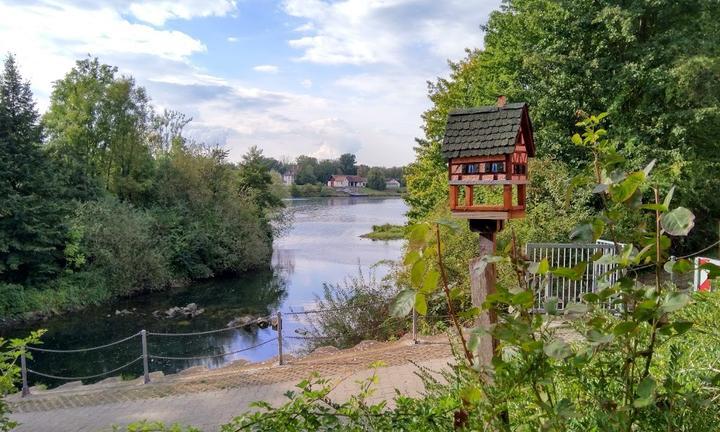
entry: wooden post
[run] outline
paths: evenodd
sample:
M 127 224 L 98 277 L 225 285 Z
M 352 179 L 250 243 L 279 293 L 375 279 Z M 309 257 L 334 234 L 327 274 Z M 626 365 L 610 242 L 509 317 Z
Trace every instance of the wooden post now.
M 471 290 L 471 297 L 473 306 L 481 307 L 487 296 L 495 292 L 496 276 L 495 264 L 486 262 L 481 258 L 495 253 L 495 241 L 496 231 L 491 232 L 482 232 L 479 236 L 479 249 L 480 257 L 470 260 Z M 476 355 L 480 365 L 489 365 L 496 350 L 498 345 L 498 341 L 488 335 L 482 337 Z M 476 321 L 476 326 L 481 326 L 487 328 L 496 322 L 496 315 L 492 312 L 483 312 Z
M 474 197 L 473 196 L 473 186 L 471 185 L 466 185 L 465 188 L 465 207 L 469 207 L 468 208 L 473 206 Z
M 150 383 L 149 366 L 149 361 L 147 345 L 147 331 L 143 329 L 141 332 L 142 357 L 143 359 L 143 378 L 144 384 Z
M 505 210 L 509 210 L 511 209 L 513 205 L 512 200 L 512 186 L 511 184 L 507 184 L 503 186 L 503 206 Z
M 26 355 L 25 349 L 23 346 L 21 353 L 21 376 L 22 384 L 21 397 L 27 397 L 30 393 L 27 376 L 27 372 Z

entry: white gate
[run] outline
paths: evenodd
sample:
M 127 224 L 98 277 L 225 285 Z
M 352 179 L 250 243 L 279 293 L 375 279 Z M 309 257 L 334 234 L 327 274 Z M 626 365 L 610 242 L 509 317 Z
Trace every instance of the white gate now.
M 579 280 L 575 280 L 554 276 L 550 274 L 543 278 L 543 284 L 539 287 L 536 282 L 533 287 L 536 291 L 536 307 L 537 311 L 543 311 L 547 299 L 556 297 L 558 310 L 562 310 L 570 303 L 581 302 L 584 294 L 596 291 L 601 277 L 613 284 L 621 276 L 620 271 L 614 264 L 595 264 L 591 258 L 599 252 L 604 254 L 615 255 L 616 251 L 612 243 L 603 241 L 596 244 L 531 243 L 527 244 L 526 251 L 530 261 L 539 262 L 546 258 L 551 268 L 562 267 L 574 267 L 583 261 L 588 263 L 583 275 Z

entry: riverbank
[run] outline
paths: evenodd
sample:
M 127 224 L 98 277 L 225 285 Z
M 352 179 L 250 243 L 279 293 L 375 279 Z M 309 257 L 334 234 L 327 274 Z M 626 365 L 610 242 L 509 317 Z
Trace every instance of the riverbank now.
M 139 296 L 113 298 L 102 302 L 89 302 L 81 311 L 43 316 L 41 321 L 22 323 L 0 331 L 0 335 L 9 338 L 26 336 L 30 331 L 42 328 L 47 330 L 42 339 L 43 347 L 51 349 L 75 349 L 99 345 L 131 335 L 143 330 L 165 333 L 189 333 L 225 328 L 230 321 L 243 315 L 268 316 L 278 311 L 313 309 L 324 283 L 338 283 L 363 271 L 367 276 L 371 271 L 379 278 L 384 276 L 387 268 L 374 266 L 378 262 L 399 260 L 402 252 L 402 241 L 374 242 L 358 237 L 370 231 L 372 226 L 386 223 L 404 225 L 407 206 L 402 199 L 377 197 L 294 198 L 286 201 L 288 229 L 275 238 L 272 260 L 266 270 L 193 281 L 161 291 L 146 291 Z M 151 338 L 149 349 L 155 354 L 173 357 L 199 357 L 218 353 L 221 346 L 228 352 L 247 348 L 271 339 L 277 335 L 269 328 L 250 331 L 236 330 L 188 340 L 181 338 Z M 49 355 L 36 355 L 32 361 L 33 369 L 50 373 L 73 376 L 93 375 L 104 370 L 109 370 L 137 358 L 139 343 L 129 342 L 103 351 L 101 357 Z M 271 343 L 258 348 L 205 361 L 154 361 L 154 368 L 167 374 L 200 364 L 214 369 L 241 358 L 253 361 L 262 361 L 276 354 L 277 348 Z M 155 317 L 153 312 L 194 303 L 205 312 L 192 319 Z M 284 332 L 290 335 L 305 328 L 306 322 L 289 318 L 283 321 Z M 286 347 L 291 350 L 298 340 L 289 340 Z M 115 314 L 126 310 L 133 314 Z
M 385 224 L 381 225 L 372 225 L 372 232 L 367 233 L 360 236 L 362 238 L 367 238 L 373 240 L 381 240 L 385 241 L 390 240 L 399 240 L 405 238 L 405 228 L 404 226 L 389 224 Z
M 275 194 L 284 198 L 313 198 L 336 197 L 346 197 L 350 196 L 363 197 L 403 197 L 406 191 L 405 187 L 397 189 L 376 190 L 369 188 L 353 188 L 351 192 L 341 189 L 332 188 L 321 184 L 307 184 L 305 185 L 274 185 L 274 192 Z

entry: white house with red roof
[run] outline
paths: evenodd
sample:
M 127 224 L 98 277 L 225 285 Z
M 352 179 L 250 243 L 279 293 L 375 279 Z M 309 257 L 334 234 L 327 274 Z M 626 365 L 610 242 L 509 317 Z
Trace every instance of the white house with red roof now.
M 365 187 L 367 183 L 367 179 L 363 177 L 354 175 L 332 175 L 327 183 L 329 187 L 337 188 L 360 187 Z

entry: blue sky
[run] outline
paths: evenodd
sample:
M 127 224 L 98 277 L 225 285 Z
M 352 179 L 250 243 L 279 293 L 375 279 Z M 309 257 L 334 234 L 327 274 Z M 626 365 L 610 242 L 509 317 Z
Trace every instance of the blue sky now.
M 292 159 L 301 153 L 325 158 L 353 151 L 361 162 L 373 165 L 401 165 L 413 160 L 414 137 L 422 135 L 420 115 L 429 105 L 426 95 L 426 82 L 447 74 L 446 60 L 462 58 L 465 47 L 482 47 L 480 25 L 486 22 L 490 12 L 499 7 L 500 0 L 281 0 L 0 0 L 0 53 L 15 52 L 24 76 L 31 81 L 41 111 L 46 109 L 53 81 L 62 78 L 78 58 L 91 54 L 133 76 L 147 89 L 157 109 L 171 108 L 194 117 L 189 131 L 196 139 L 226 146 L 235 161 L 252 145 L 259 145 L 267 155 Z

